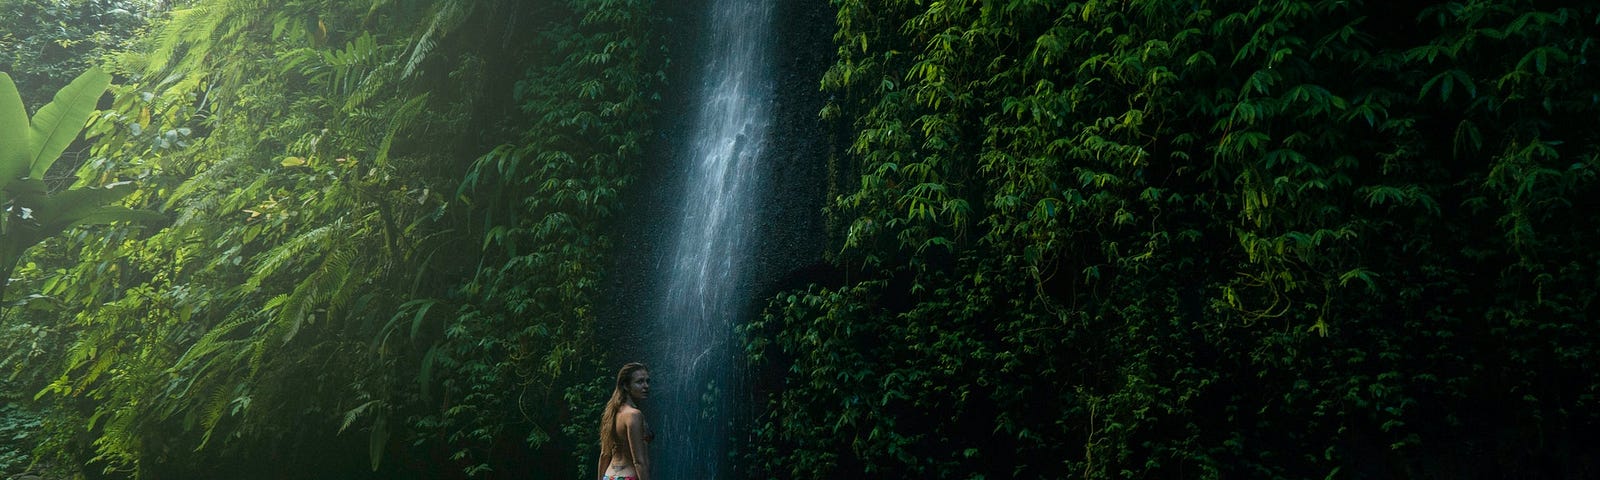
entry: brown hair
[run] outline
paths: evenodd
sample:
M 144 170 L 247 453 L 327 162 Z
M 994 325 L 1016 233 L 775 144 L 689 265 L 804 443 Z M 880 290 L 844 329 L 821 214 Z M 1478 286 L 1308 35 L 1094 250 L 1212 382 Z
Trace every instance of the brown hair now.
M 617 375 L 613 391 L 602 413 L 600 432 L 601 452 L 611 452 L 619 442 L 615 428 L 615 424 L 617 413 L 626 402 L 628 394 L 625 390 L 625 385 L 629 380 L 634 372 L 642 370 L 648 372 L 648 368 L 643 363 L 628 363 L 621 368 Z

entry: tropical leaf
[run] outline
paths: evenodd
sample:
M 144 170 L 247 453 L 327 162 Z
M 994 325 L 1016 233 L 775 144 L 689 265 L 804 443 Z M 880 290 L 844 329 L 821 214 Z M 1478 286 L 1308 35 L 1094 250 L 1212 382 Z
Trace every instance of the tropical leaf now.
M 10 76 L 0 72 L 0 187 L 4 187 L 10 182 L 27 174 L 30 166 L 30 158 L 25 147 L 32 143 L 28 117 L 17 88 Z
M 83 130 L 99 99 L 110 86 L 111 76 L 97 68 L 91 68 L 55 94 L 53 101 L 40 108 L 30 122 L 30 139 L 28 152 L 29 176 L 40 179 Z

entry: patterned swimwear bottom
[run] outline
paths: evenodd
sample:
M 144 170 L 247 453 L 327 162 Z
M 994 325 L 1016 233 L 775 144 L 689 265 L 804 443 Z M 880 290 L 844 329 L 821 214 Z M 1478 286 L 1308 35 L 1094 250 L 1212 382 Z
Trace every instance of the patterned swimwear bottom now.
M 603 480 L 637 480 L 637 477 L 629 476 L 619 476 L 603 475 Z

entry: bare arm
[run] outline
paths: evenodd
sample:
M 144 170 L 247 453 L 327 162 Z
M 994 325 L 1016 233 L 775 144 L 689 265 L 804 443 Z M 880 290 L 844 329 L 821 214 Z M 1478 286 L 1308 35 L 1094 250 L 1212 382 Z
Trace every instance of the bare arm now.
M 602 449 L 599 458 L 599 463 L 597 469 L 597 480 L 603 480 L 605 474 L 612 459 L 612 455 Z
M 623 423 L 629 442 L 630 452 L 633 459 L 638 480 L 650 480 L 651 476 L 649 472 L 651 463 L 649 456 L 649 446 L 645 439 L 645 430 L 643 417 L 635 411 L 632 415 L 628 415 Z

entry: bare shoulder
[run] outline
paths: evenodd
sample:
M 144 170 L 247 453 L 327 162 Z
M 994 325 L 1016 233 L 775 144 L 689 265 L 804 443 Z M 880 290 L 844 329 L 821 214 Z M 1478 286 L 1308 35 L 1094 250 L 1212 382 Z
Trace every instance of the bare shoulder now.
M 643 416 L 641 411 L 633 407 L 625 406 L 618 412 L 616 419 L 618 423 L 629 426 L 639 425 L 643 420 Z

